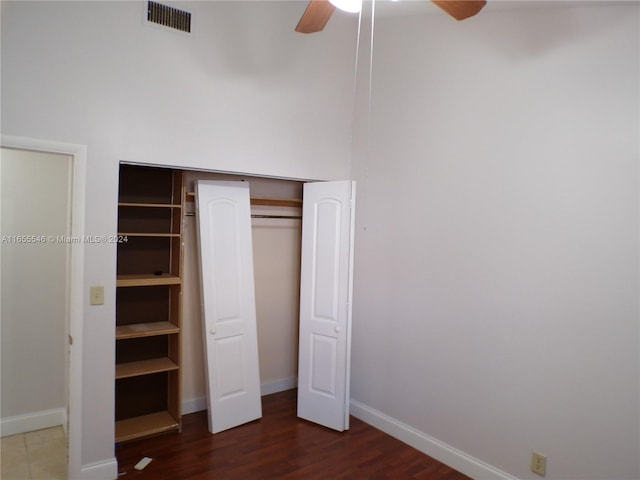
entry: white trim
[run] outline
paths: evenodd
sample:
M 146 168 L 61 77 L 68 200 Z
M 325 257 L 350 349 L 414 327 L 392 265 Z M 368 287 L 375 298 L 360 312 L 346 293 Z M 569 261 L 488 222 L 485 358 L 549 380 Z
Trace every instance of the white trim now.
M 81 478 L 82 462 L 82 363 L 83 315 L 84 249 L 82 242 L 71 244 L 69 308 L 69 333 L 73 339 L 73 343 L 70 347 L 69 376 L 68 433 L 68 466 L 69 478 Z M 85 204 L 86 172 L 87 151 L 86 146 L 82 145 L 1 134 L 0 144 L 4 147 L 69 155 L 73 157 L 72 161 L 71 236 L 81 238 L 84 234 Z
M 383 413 L 351 398 L 351 415 L 373 426 L 415 448 L 429 456 L 455 469 L 460 472 L 477 480 L 518 480 L 517 478 L 455 448 Z
M 66 433 L 67 414 L 65 408 L 53 409 L 26 414 L 3 418 L 1 419 L 0 426 L 1 437 L 5 437 L 9 436 L 58 426 L 62 426 Z
M 346 337 L 346 359 L 345 394 L 344 403 L 346 406 L 344 413 L 344 424 L 345 430 L 349 430 L 350 426 L 350 408 L 349 408 L 351 377 L 352 334 L 353 310 L 353 289 L 354 267 L 355 237 L 355 223 L 356 219 L 355 215 L 356 199 L 356 181 L 351 181 L 350 204 L 350 220 L 349 243 L 349 254 L 347 308 Z
M 206 396 L 202 396 L 182 401 L 181 407 L 181 414 L 185 415 L 205 410 L 207 409 L 207 401 Z
M 296 388 L 297 384 L 297 377 L 287 377 L 289 378 L 275 379 L 269 380 L 261 383 L 261 396 L 269 395 Z
M 95 480 L 109 480 L 118 478 L 118 466 L 116 458 L 111 458 L 111 459 L 82 466 L 77 477 L 70 475 L 67 477 L 70 479 Z

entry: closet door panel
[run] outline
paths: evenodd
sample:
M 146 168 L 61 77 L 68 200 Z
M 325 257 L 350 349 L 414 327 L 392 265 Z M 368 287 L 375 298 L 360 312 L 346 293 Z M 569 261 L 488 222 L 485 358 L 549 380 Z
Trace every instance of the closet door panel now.
M 209 429 L 212 434 L 234 427 L 261 417 L 260 387 L 257 342 L 257 334 L 253 269 L 249 188 L 244 182 L 224 182 L 199 180 L 196 184 L 197 213 L 203 307 L 207 387 L 209 414 Z
M 354 181 L 322 182 L 305 184 L 304 191 L 302 242 L 298 393 L 298 416 L 339 431 L 348 430 L 351 316 L 351 299 L 353 244 L 353 224 L 355 185 Z

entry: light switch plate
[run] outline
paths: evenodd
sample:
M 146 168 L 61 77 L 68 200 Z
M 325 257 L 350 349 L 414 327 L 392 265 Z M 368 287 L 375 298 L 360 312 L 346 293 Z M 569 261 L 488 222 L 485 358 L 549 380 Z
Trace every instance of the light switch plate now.
M 531 467 L 531 471 L 541 476 L 546 476 L 546 464 L 547 460 L 546 456 L 535 452 L 532 455 Z
M 91 286 L 90 289 L 90 305 L 104 305 L 104 286 Z

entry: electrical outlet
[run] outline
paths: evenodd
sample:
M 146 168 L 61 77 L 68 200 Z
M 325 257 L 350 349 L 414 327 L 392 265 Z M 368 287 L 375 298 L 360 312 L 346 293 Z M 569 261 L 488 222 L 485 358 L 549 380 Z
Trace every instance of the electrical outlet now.
M 90 289 L 90 305 L 104 305 L 104 286 L 91 286 Z
M 531 462 L 531 471 L 539 475 L 544 476 L 546 475 L 546 465 L 547 459 L 544 455 L 534 452 L 533 451 Z

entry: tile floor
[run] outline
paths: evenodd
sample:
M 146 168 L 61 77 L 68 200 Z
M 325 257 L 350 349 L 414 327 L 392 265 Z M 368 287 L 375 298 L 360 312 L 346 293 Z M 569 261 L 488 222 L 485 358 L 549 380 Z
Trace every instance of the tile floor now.
M 2 438 L 0 450 L 0 479 L 5 480 L 67 480 L 67 447 L 66 438 L 62 426 L 52 428 L 25 433 Z

